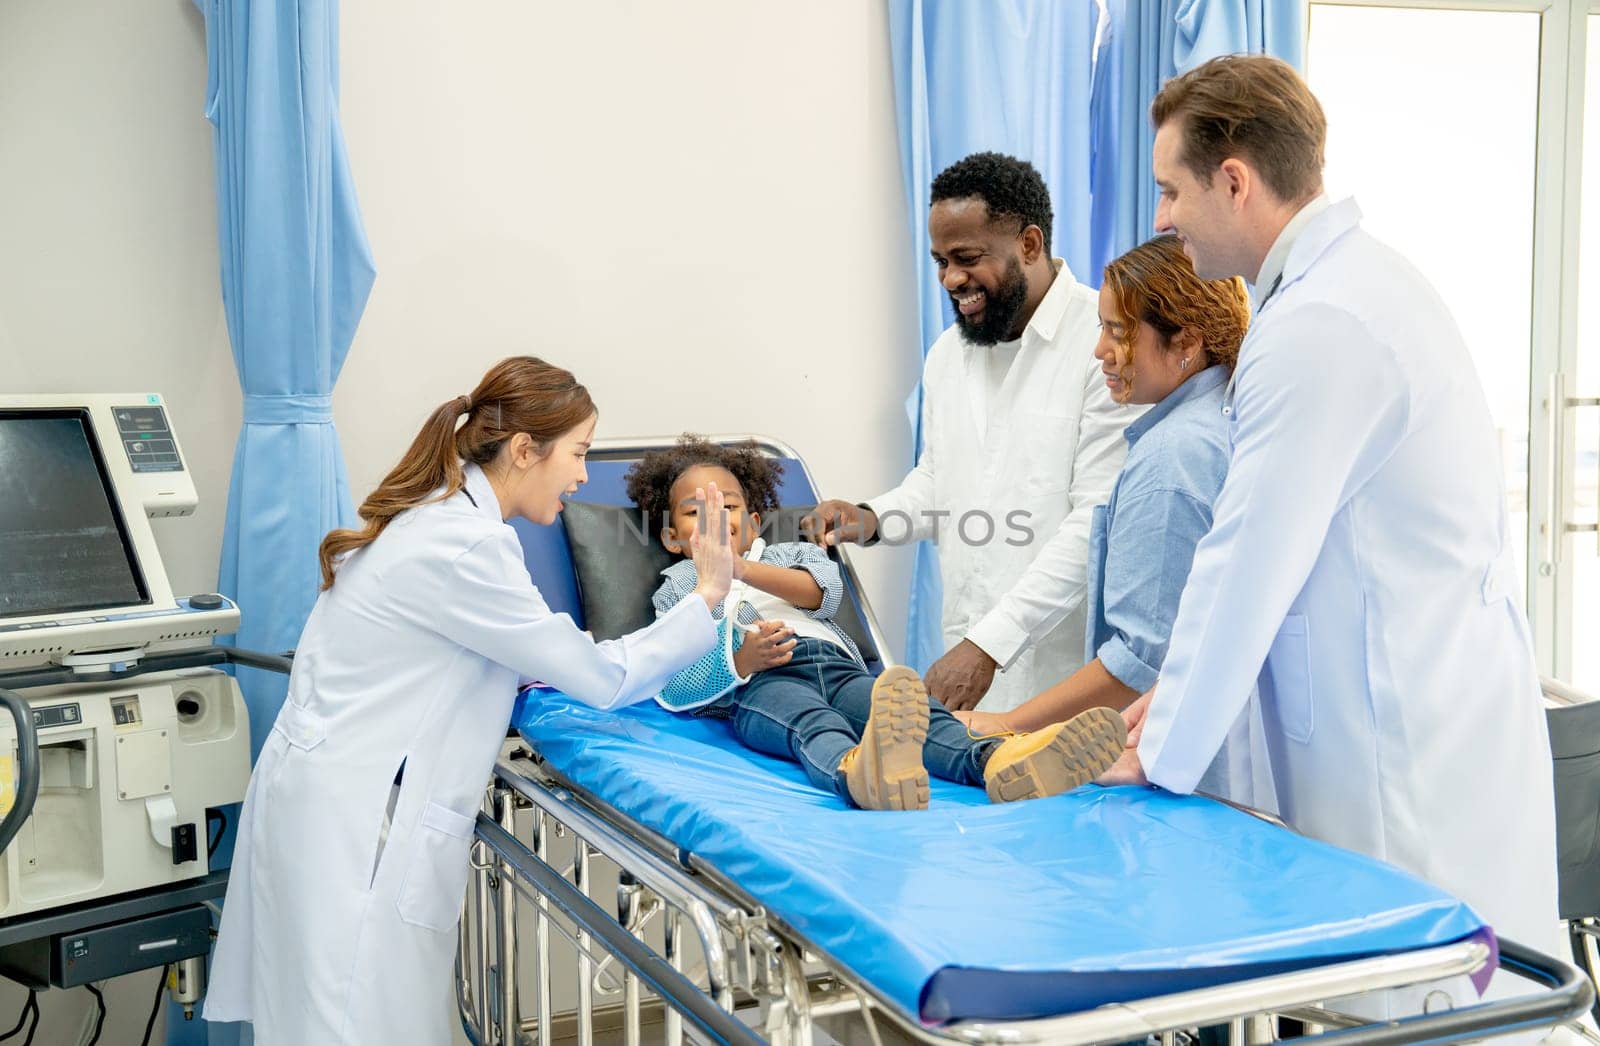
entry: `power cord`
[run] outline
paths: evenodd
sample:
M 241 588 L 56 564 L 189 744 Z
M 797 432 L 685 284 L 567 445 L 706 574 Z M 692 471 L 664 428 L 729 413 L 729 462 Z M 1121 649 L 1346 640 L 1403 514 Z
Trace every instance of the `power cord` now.
M 213 857 L 227 830 L 228 821 L 225 813 L 219 809 L 207 809 L 205 814 L 208 835 L 207 852 L 208 861 Z M 214 821 L 219 824 L 214 838 L 211 834 L 211 826 Z
M 17 1024 L 12 1030 L 0 1036 L 0 1041 L 9 1040 L 20 1034 L 32 1017 L 32 1024 L 28 1031 L 25 1043 L 31 1043 L 39 1022 L 40 1014 L 37 998 L 37 991 L 30 989 L 27 1000 L 21 1010 Z
M 156 985 L 156 991 L 151 1010 L 140 1046 L 149 1046 L 152 1033 L 166 986 L 170 964 L 163 966 Z
M 97 1007 L 97 1017 L 93 1033 L 86 1046 L 96 1046 L 100 1038 L 107 1014 L 107 1009 L 102 992 L 94 984 L 85 984 L 86 989 L 94 996 Z

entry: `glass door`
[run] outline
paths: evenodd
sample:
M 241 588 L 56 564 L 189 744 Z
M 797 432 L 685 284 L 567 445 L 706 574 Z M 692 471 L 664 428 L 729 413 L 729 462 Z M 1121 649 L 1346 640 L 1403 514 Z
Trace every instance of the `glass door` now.
M 1306 77 L 1328 116 L 1325 182 L 1332 198 L 1354 195 L 1364 212 L 1363 227 L 1410 259 L 1444 297 L 1465 337 L 1497 429 L 1521 575 L 1526 583 L 1530 558 L 1530 458 L 1535 292 L 1533 275 L 1543 19 L 1538 10 L 1493 10 L 1478 6 L 1416 8 L 1313 3 L 1310 8 Z
M 1552 397 L 1559 403 L 1556 443 L 1557 494 L 1561 523 L 1557 565 L 1560 600 L 1557 674 L 1581 690 L 1600 695 L 1600 532 L 1595 529 L 1600 516 L 1600 13 L 1588 15 L 1584 89 L 1582 191 L 1579 253 L 1578 334 L 1575 357 L 1565 362 Z

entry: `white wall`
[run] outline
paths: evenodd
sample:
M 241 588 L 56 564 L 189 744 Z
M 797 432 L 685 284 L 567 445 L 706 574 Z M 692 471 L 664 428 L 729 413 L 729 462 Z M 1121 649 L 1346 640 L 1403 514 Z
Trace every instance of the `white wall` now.
M 203 20 L 190 0 L 129 4 L 108 0 L 7 0 L 0 4 L 0 392 L 159 391 L 166 395 L 202 500 L 194 518 L 155 523 L 174 590 L 180 594 L 214 589 L 232 449 L 241 409 L 220 300 L 209 125 L 203 117 L 206 65 Z
M 482 0 L 473 4 L 348 0 L 342 5 L 343 113 L 346 137 L 380 276 L 336 395 L 336 413 L 357 498 L 393 463 L 428 409 L 465 390 L 499 356 L 530 351 L 574 369 L 600 403 L 602 435 L 753 430 L 797 445 L 829 495 L 864 499 L 896 481 L 910 455 L 902 402 L 918 368 L 910 249 L 899 173 L 883 5 L 845 0 L 776 5 L 720 0 L 668 4 L 631 0 Z M 210 128 L 204 119 L 205 27 L 190 0 L 5 0 L 0 3 L 0 391 L 153 390 L 166 394 L 202 500 L 196 517 L 156 524 L 176 592 L 213 588 L 240 404 L 218 291 Z M 882 549 L 856 556 L 895 651 L 901 650 L 909 549 Z M 152 973 L 113 983 L 104 1044 L 138 1043 L 153 981 Z M 76 1042 L 87 993 L 48 993 L 39 1043 Z M 21 1006 L 22 994 L 0 983 L 0 1026 Z
M 191 0 L 156 0 L 135 4 L 111 0 L 3 0 L 0 4 L 0 392 L 156 390 L 166 394 L 202 499 L 194 518 L 154 524 L 176 592 L 210 591 L 215 585 L 228 473 L 240 409 L 219 295 L 209 124 L 203 118 L 206 66 L 203 23 Z M 152 971 L 116 980 L 107 986 L 108 1017 L 101 1042 L 109 1046 L 137 1045 L 150 1009 L 157 974 Z M 42 993 L 38 1044 L 75 1044 L 94 1007 L 86 991 Z M 9 982 L 0 981 L 0 1030 L 11 1028 L 27 995 Z
M 469 4 L 347 2 L 343 25 L 343 122 L 380 275 L 335 399 L 354 490 L 371 489 L 433 406 L 470 389 L 487 365 L 505 354 L 531 352 L 573 369 L 601 405 L 601 436 L 740 430 L 770 434 L 799 447 L 827 494 L 864 500 L 897 481 L 910 457 L 903 403 L 918 368 L 910 248 L 899 176 L 886 18 L 882 5 L 849 0 L 783 6 L 731 0 L 563 3 L 502 0 Z M 902 650 L 909 549 L 857 555 L 875 606 Z

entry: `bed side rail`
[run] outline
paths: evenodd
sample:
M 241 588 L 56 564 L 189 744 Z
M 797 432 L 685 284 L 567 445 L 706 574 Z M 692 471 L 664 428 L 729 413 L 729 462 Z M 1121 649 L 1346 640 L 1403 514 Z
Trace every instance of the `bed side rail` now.
M 543 776 L 543 771 L 526 760 L 501 759 L 493 788 L 500 823 L 480 815 L 477 836 L 518 891 L 553 904 L 575 922 L 580 938 L 592 938 L 667 1002 L 669 1023 L 681 1018 L 718 1042 L 763 1042 L 732 1016 L 732 981 L 766 1002 L 764 1031 L 774 1043 L 809 1043 L 813 1018 L 828 1014 L 857 1013 L 877 1041 L 873 1015 L 887 1016 L 902 1042 L 995 1044 L 1050 1043 L 1060 1046 L 1136 1040 L 1177 1029 L 1221 1024 L 1232 1028 L 1232 1043 L 1273 1043 L 1272 1022 L 1257 1015 L 1290 1013 L 1349 996 L 1426 983 L 1476 972 L 1490 960 L 1490 947 L 1478 940 L 1319 967 L 1036 1020 L 974 1021 L 928 1029 L 834 963 L 821 976 L 801 974 L 800 962 L 818 953 L 800 932 L 765 911 L 700 862 L 578 792 Z M 1577 1018 L 1593 1004 L 1594 986 L 1570 967 L 1511 941 L 1501 941 L 1499 967 L 1547 989 L 1535 994 L 1376 1024 L 1332 1023 L 1300 1041 L 1366 1045 L 1455 1041 L 1559 1024 Z M 587 871 L 574 885 L 543 861 L 509 830 L 513 806 L 532 807 L 537 835 L 548 821 L 563 825 L 586 847 L 615 861 L 625 874 L 685 913 L 708 950 L 709 995 L 677 971 L 672 943 L 665 959 L 586 897 Z M 736 962 L 718 951 L 724 930 L 742 954 Z M 751 973 L 776 964 L 786 967 L 780 974 L 745 983 Z M 581 1029 L 593 1023 L 586 992 L 579 999 Z M 628 1042 L 639 1042 L 635 1004 Z M 541 1006 L 541 1040 L 550 1015 Z M 749 952 L 764 953 L 753 966 Z
M 949 1036 L 968 1043 L 1025 1042 L 1082 1043 L 1129 1040 L 1171 1029 L 1230 1022 L 1222 1013 L 1288 1012 L 1315 1000 L 1333 999 L 1469 974 L 1487 962 L 1490 948 L 1482 942 L 1468 941 L 1438 948 L 1355 961 L 1105 1007 L 1065 1017 L 997 1024 L 974 1022 L 944 1029 Z M 1593 986 L 1573 968 L 1506 939 L 1500 941 L 1500 967 L 1548 988 L 1546 992 L 1431 1014 L 1324 1032 L 1296 1040 L 1345 1046 L 1387 1046 L 1391 1044 L 1461 1042 L 1485 1035 L 1500 1035 L 1558 1024 L 1578 1018 L 1592 1004 Z
M 477 820 L 476 835 L 514 875 L 525 881 L 562 911 L 583 932 L 591 935 L 647 986 L 681 1014 L 693 1027 L 714 1042 L 731 1046 L 759 1046 L 761 1040 L 745 1025 L 717 1005 L 692 982 L 614 920 L 610 915 L 532 854 L 512 834 L 481 812 Z

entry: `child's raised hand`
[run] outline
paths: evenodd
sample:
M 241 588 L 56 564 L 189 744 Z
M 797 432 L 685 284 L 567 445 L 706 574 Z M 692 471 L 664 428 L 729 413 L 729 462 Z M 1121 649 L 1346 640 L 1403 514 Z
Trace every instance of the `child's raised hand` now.
M 741 646 L 734 654 L 734 666 L 740 677 L 748 677 L 759 671 L 780 666 L 789 662 L 796 642 L 792 628 L 779 621 L 762 620 L 756 622 L 754 631 L 747 634 Z
M 725 508 L 723 495 L 714 482 L 703 488 L 696 488 L 695 497 L 701 509 L 690 537 L 691 552 L 697 573 L 696 592 L 713 612 L 730 590 L 734 569 L 731 539 L 731 520 Z

